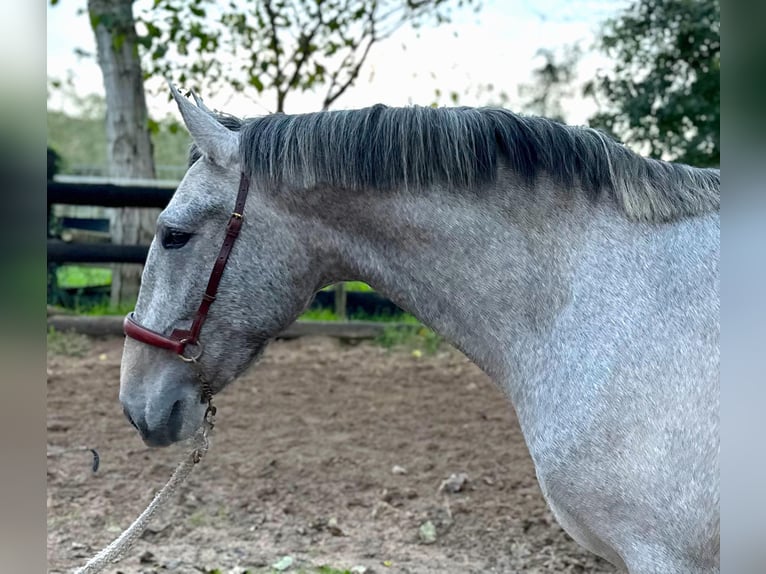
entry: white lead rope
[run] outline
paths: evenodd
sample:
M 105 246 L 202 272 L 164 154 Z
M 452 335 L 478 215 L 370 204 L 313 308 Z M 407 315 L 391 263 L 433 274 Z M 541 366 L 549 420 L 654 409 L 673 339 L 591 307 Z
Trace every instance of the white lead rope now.
M 213 420 L 212 413 L 208 415 L 191 441 L 192 449 L 176 469 L 165 486 L 157 493 L 152 501 L 139 517 L 117 538 L 93 557 L 82 567 L 74 571 L 77 574 L 94 574 L 100 572 L 111 563 L 121 558 L 146 528 L 154 513 L 165 504 L 177 488 L 188 476 L 194 467 L 206 454 L 209 446 L 208 435 L 213 426 Z

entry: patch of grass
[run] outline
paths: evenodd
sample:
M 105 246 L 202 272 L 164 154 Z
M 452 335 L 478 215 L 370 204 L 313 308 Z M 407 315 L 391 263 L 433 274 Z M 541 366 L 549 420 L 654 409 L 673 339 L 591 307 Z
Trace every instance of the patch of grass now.
M 443 342 L 443 338 L 428 327 L 416 323 L 409 327 L 391 327 L 384 329 L 383 333 L 374 339 L 375 343 L 388 349 L 405 347 L 417 352 L 428 354 L 433 354 L 437 352 Z
M 300 320 L 313 321 L 339 321 L 338 317 L 332 309 L 310 309 L 302 314 L 298 319 Z
M 107 300 L 103 300 L 84 304 L 80 304 L 75 307 L 75 310 L 78 314 L 94 316 L 113 315 L 125 315 L 135 308 L 135 302 L 121 303 L 117 305 L 113 305 Z
M 420 321 L 415 317 L 407 313 L 399 312 L 391 312 L 387 311 L 373 314 L 362 311 L 358 311 L 350 315 L 350 320 L 369 321 L 399 323 L 414 325 L 420 325 Z
M 372 292 L 375 290 L 367 284 L 363 282 L 359 281 L 349 281 L 344 283 L 347 291 L 358 292 Z M 333 284 L 322 289 L 324 291 L 333 290 L 335 286 Z
M 53 355 L 81 357 L 85 355 L 90 346 L 90 341 L 85 335 L 69 332 L 60 332 L 49 326 L 47 334 L 47 352 Z
M 344 569 L 338 569 L 328 566 L 323 565 L 316 569 L 317 574 L 352 574 L 350 570 Z
M 359 311 L 349 314 L 348 320 L 353 321 L 370 321 L 379 322 L 402 323 L 415 326 L 421 325 L 420 321 L 415 317 L 407 313 L 394 313 L 388 312 L 371 314 L 363 311 Z M 312 309 L 307 311 L 300 316 L 298 320 L 317 321 L 336 321 L 340 320 L 333 309 L 327 308 L 321 309 Z
M 102 286 L 111 285 L 112 279 L 112 270 L 108 268 L 91 267 L 71 265 L 66 265 L 56 268 L 57 282 L 59 287 L 67 289 L 76 288 L 82 288 L 92 286 Z

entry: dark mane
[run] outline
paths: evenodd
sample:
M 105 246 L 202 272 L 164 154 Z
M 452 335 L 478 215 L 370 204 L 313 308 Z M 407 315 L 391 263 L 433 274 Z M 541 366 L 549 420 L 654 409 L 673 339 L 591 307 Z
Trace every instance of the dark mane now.
M 641 157 L 602 133 L 590 128 L 567 126 L 542 117 L 525 117 L 500 108 L 440 108 L 418 107 L 395 108 L 378 105 L 366 109 L 323 112 L 295 115 L 275 114 L 242 121 L 231 116 L 219 116 L 219 121 L 229 128 L 241 132 L 240 148 L 243 167 L 253 177 L 274 187 L 285 185 L 308 188 L 320 185 L 330 185 L 352 190 L 364 188 L 381 189 L 405 188 L 416 189 L 431 185 L 440 185 L 455 189 L 479 187 L 495 183 L 501 163 L 530 185 L 543 174 L 558 185 L 580 189 L 591 199 L 609 192 L 630 218 L 651 221 L 665 220 L 719 209 L 720 170 L 695 168 Z

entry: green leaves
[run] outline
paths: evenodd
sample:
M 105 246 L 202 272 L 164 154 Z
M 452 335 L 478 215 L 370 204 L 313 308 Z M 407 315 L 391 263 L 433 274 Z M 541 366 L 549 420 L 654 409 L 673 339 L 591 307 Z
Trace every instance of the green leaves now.
M 189 74 L 198 87 L 211 96 L 224 84 L 239 90 L 254 89 L 259 93 L 270 93 L 276 96 L 276 111 L 283 111 L 287 96 L 294 92 L 320 89 L 324 92 L 323 107 L 327 108 L 356 81 L 372 45 L 406 24 L 413 25 L 427 21 L 442 22 L 448 17 L 450 3 L 479 3 L 475 0 L 232 0 L 223 3 L 212 0 L 154 0 L 150 7 L 137 8 L 136 20 L 145 26 L 146 32 L 140 42 L 143 58 L 142 64 L 149 75 L 171 76 L 177 81 Z
M 152 39 L 161 37 L 161 30 L 155 25 L 151 22 L 145 21 L 144 24 L 147 30 L 147 35 Z
M 542 49 L 538 51 L 537 56 L 543 59 L 542 65 L 533 70 L 534 83 L 520 86 L 519 91 L 520 95 L 526 99 L 525 112 L 543 116 L 559 121 L 565 121 L 563 108 L 561 104 L 562 100 L 572 96 L 572 83 L 575 77 L 576 66 L 582 53 L 579 46 L 570 46 L 560 54 L 548 49 Z
M 719 0 L 637 0 L 618 18 L 607 23 L 601 38 L 600 48 L 615 61 L 614 72 L 600 76 L 586 88 L 586 93 L 596 95 L 605 105 L 605 110 L 590 120 L 592 125 L 623 136 L 626 142 L 646 146 L 650 155 L 700 166 L 717 166 L 720 162 L 720 8 Z
M 260 93 L 264 90 L 265 87 L 263 83 L 258 76 L 250 76 L 249 81 L 248 79 L 248 84 L 252 86 Z
M 147 128 L 151 134 L 155 134 L 159 133 L 160 129 L 160 123 L 150 118 L 148 118 L 147 123 Z
M 720 10 L 719 0 L 634 0 L 633 4 L 616 18 L 606 23 L 597 46 L 614 62 L 612 71 L 602 72 L 583 86 L 582 95 L 595 100 L 600 111 L 589 119 L 589 124 L 651 156 L 701 166 L 718 166 L 720 162 Z M 545 59 L 534 72 L 535 82 L 520 88 L 520 95 L 527 98 L 525 111 L 563 120 L 563 111 L 559 103 L 563 98 L 574 96 L 573 82 L 580 53 L 576 46 L 560 55 L 545 50 L 537 54 Z

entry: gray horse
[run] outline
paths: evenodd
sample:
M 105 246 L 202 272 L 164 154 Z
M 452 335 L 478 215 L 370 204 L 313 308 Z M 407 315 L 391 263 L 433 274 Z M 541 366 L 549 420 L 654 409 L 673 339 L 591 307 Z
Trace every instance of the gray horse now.
M 363 280 L 437 331 L 479 365 L 506 394 L 515 408 L 545 497 L 561 526 L 581 545 L 632 573 L 718 572 L 719 568 L 719 172 L 643 158 L 592 129 L 565 126 L 543 118 L 522 117 L 502 109 L 373 108 L 298 115 L 277 114 L 245 121 L 217 117 L 171 90 L 194 142 L 191 164 L 174 197 L 159 217 L 133 318 L 148 329 L 164 334 L 191 324 L 225 233 L 243 173 L 251 182 L 240 231 L 199 338 L 205 347 L 196 363 L 183 362 L 167 350 L 126 338 L 119 399 L 147 445 L 161 446 L 189 437 L 200 425 L 206 410 L 197 378 L 200 371 L 212 392 L 217 392 L 248 368 L 277 334 L 297 318 L 320 288 L 344 280 Z

